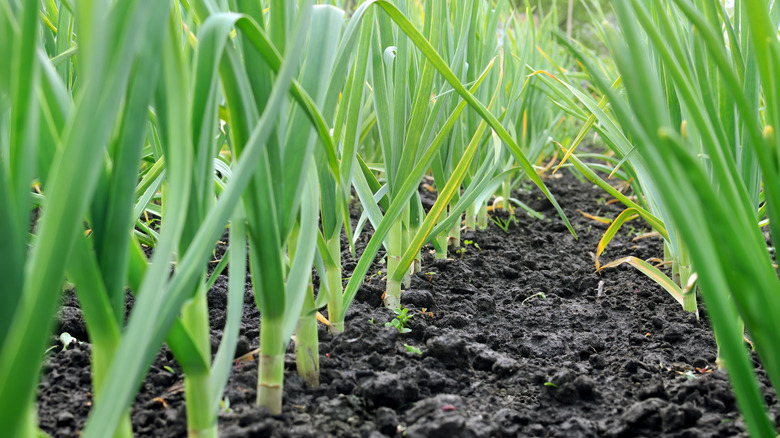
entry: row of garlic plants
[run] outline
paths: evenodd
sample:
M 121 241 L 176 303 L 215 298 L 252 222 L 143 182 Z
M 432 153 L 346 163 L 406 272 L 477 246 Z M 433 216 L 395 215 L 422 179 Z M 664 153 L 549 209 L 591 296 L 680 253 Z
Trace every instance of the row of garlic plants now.
M 611 2 L 619 30 L 612 26 L 597 2 L 590 2 L 590 10 L 611 56 L 602 57 L 559 34 L 559 39 L 576 57 L 583 71 L 578 76 L 593 85 L 587 90 L 580 89 L 574 77 L 549 73 L 543 79 L 555 90 L 552 95 L 566 110 L 583 121 L 582 135 L 593 129 L 610 151 L 609 155 L 573 154 L 576 143 L 566 149 L 568 163 L 625 205 L 626 210 L 615 218 L 597 249 L 599 255 L 625 221 L 641 218 L 664 239 L 665 259 L 660 265 L 671 265 L 671 277 L 646 261 L 631 257 L 596 266 L 601 269 L 625 263 L 635 266 L 662 286 L 688 311 L 697 312 L 697 293 L 702 297 L 718 343 L 718 364 L 729 372 L 739 407 L 752 436 L 773 437 L 777 433 L 765 405 L 747 345 L 755 349 L 775 389 L 780 385 L 780 360 L 776 347 L 780 339 L 780 327 L 775 316 L 780 306 L 780 284 L 764 234 L 777 237 L 778 140 L 773 131 L 780 120 L 776 78 L 780 68 L 778 29 L 780 10 L 776 2 L 749 0 L 726 3 L 716 0 L 618 0 Z M 631 198 L 608 184 L 595 170 L 619 176 L 634 189 Z
M 36 436 L 35 388 L 63 283 L 73 287 L 82 308 L 91 346 L 94 402 L 84 437 L 132 436 L 129 408 L 154 357 L 165 341 L 183 370 L 189 436 L 216 436 L 220 400 L 229 376 L 239 332 L 247 268 L 261 316 L 257 404 L 281 412 L 285 353 L 294 332 L 299 373 L 314 386 L 318 383 L 317 312 L 327 305 L 329 326 L 335 334 L 344 330 L 344 316 L 379 249 L 386 249 L 387 277 L 386 305 L 397 309 L 402 283 L 420 267 L 420 249 L 430 240 L 443 258 L 449 241 L 457 242 L 464 211 L 467 227 L 486 224 L 486 202 L 502 185 L 506 207 L 510 188 L 525 177 L 538 186 L 572 228 L 533 167 L 548 150 L 548 129 L 561 115 L 543 104 L 542 83 L 528 78 L 529 63 L 541 61 L 540 30 L 504 1 L 418 2 L 365 1 L 350 16 L 334 5 L 314 5 L 312 0 L 246 2 L 227 0 L 93 2 L 89 0 L 28 2 L 0 0 L 0 56 L 11 61 L 0 66 L 0 194 L 4 283 L 0 288 L 0 428 L 10 437 Z M 342 277 L 342 230 L 351 247 L 364 226 L 350 222 L 348 207 L 354 190 L 374 231 L 345 287 Z M 224 332 L 217 351 L 212 352 L 207 294 L 216 277 L 229 264 L 228 306 Z M 438 191 L 436 204 L 426 213 L 417 189 L 431 168 Z M 230 248 L 209 278 L 210 255 L 227 227 Z M 135 296 L 133 307 L 125 321 L 126 289 Z M 322 279 L 316 296 L 312 284 L 313 266 Z

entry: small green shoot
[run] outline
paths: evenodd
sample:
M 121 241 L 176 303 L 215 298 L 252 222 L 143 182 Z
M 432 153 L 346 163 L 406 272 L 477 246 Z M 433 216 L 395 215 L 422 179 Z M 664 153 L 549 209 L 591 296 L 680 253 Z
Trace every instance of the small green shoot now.
M 367 283 L 371 283 L 374 278 L 380 277 L 380 279 L 382 275 L 382 271 L 380 270 L 368 277 Z M 347 281 L 351 280 L 351 278 L 350 276 L 347 280 Z
M 176 374 L 175 373 L 174 369 L 169 366 L 163 366 L 163 370 L 164 369 L 172 374 Z
M 384 324 L 387 327 L 394 327 L 401 333 L 407 333 L 411 332 L 411 329 L 407 327 L 408 320 L 412 318 L 414 314 L 410 314 L 407 308 L 401 309 L 393 309 L 397 316 L 392 320 Z
M 65 351 L 71 344 L 76 343 L 81 343 L 76 338 L 72 337 L 69 333 L 65 332 L 64 332 L 60 335 L 59 339 L 63 346 L 62 351 Z
M 425 275 L 426 276 L 428 281 L 431 282 L 432 282 L 433 278 L 437 273 L 432 271 L 428 271 L 430 272 L 426 272 Z
M 539 292 L 537 293 L 532 295 L 528 297 L 521 302 L 521 306 L 525 304 L 528 301 L 532 299 L 537 297 L 542 300 L 545 300 L 546 298 L 546 294 L 543 292 Z
M 223 413 L 231 413 L 233 412 L 231 408 L 230 407 L 230 401 L 227 395 L 224 399 L 220 400 L 220 411 Z
M 544 386 L 551 387 L 556 389 L 558 388 L 556 384 L 555 383 L 551 381 L 548 381 L 544 383 Z
M 404 346 L 408 352 L 419 355 L 422 355 L 422 350 L 417 347 L 408 344 L 404 344 Z
M 370 284 L 375 278 L 380 277 L 381 279 L 382 273 L 381 269 L 375 273 L 369 276 L 367 280 L 366 279 L 366 283 Z M 351 281 L 352 277 L 350 276 L 348 277 L 344 277 L 342 281 L 347 282 Z
M 517 220 L 516 216 L 512 215 L 505 219 L 497 217 L 490 217 L 491 221 L 499 227 L 503 231 L 507 234 L 510 234 L 509 229 L 510 224 L 517 224 Z
M 65 351 L 69 345 L 75 342 L 80 343 L 77 339 L 73 337 L 67 332 L 63 332 L 59 337 L 60 344 L 62 345 L 62 349 L 59 351 Z M 44 354 L 48 354 L 51 351 L 59 347 L 59 345 L 53 345 L 45 350 Z
M 481 249 L 477 243 L 472 240 L 470 240 L 466 239 L 465 241 L 464 239 L 464 245 L 467 246 L 471 245 L 477 249 L 477 250 L 481 251 Z

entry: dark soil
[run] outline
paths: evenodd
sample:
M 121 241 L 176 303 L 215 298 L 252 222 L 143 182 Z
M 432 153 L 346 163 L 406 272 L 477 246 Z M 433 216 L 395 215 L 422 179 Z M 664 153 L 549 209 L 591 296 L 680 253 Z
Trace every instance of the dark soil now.
M 465 233 L 463 238 L 473 241 L 461 255 L 451 252 L 449 260 L 435 260 L 426 248 L 421 273 L 412 278 L 411 287 L 402 294 L 402 302 L 413 314 L 407 335 L 384 325 L 395 315 L 380 304 L 384 281 L 377 277 L 364 284 L 347 317 L 347 330 L 336 338 L 321 327 L 321 386 L 311 389 L 296 374 L 291 345 L 288 355 L 283 415 L 274 416 L 256 406 L 257 361 L 236 363 L 225 393 L 230 409 L 220 414 L 220 436 L 231 437 L 351 437 L 503 437 L 526 436 L 575 437 L 716 437 L 747 436 L 725 373 L 715 370 L 716 347 L 702 307 L 700 323 L 659 287 L 632 268 L 622 267 L 595 274 L 593 252 L 607 226 L 582 216 L 577 209 L 593 215 L 615 217 L 621 208 L 604 203 L 604 192 L 565 173 L 546 182 L 574 225 L 580 240 L 574 240 L 537 189 L 515 194 L 547 217 L 542 222 L 518 211 L 516 224 L 510 225 L 508 235 L 492 222 L 485 232 Z M 39 392 L 40 427 L 57 438 L 75 436 L 84 425 L 91 403 L 88 343 L 49 352 Z M 138 436 L 186 436 L 183 375 L 166 348 L 153 364 L 133 407 L 134 430 Z M 663 256 L 660 239 L 631 240 L 644 226 L 636 221 L 637 231 L 626 225 L 601 259 L 607 261 L 632 254 L 643 259 Z M 258 347 L 259 317 L 249 289 L 245 301 L 245 321 L 236 357 Z M 81 313 L 71 293 L 59 313 L 60 329 L 79 339 L 87 339 Z M 226 280 L 220 277 L 209 297 L 216 344 L 224 319 Z M 777 396 L 767 385 L 764 371 L 757 368 L 772 414 L 778 416 Z M 345 253 L 345 277 L 356 263 Z M 421 355 L 407 351 L 406 344 L 421 349 Z M 493 216 L 506 219 L 505 212 Z

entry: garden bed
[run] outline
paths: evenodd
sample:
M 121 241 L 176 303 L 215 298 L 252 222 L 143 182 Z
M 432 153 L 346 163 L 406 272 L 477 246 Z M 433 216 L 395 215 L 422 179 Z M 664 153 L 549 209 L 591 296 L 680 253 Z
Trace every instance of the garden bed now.
M 283 415 L 273 416 L 256 406 L 257 360 L 236 361 L 226 390 L 224 411 L 220 416 L 220 436 L 502 437 L 523 436 L 597 437 L 673 436 L 682 437 L 746 436 L 725 372 L 714 370 L 717 350 L 703 309 L 700 323 L 661 288 L 630 267 L 595 273 L 593 253 L 607 226 L 578 214 L 578 210 L 594 215 L 615 217 L 620 207 L 606 204 L 603 192 L 565 172 L 545 181 L 579 233 L 579 241 L 572 237 L 537 190 L 516 195 L 546 216 L 541 222 L 518 210 L 516 223 L 509 224 L 508 234 L 493 222 L 485 232 L 464 233 L 465 250 L 447 260 L 435 260 L 426 247 L 421 272 L 412 278 L 411 287 L 402 294 L 402 303 L 412 314 L 406 335 L 384 325 L 396 315 L 380 305 L 385 282 L 379 274 L 363 285 L 347 316 L 346 332 L 335 338 L 320 326 L 321 386 L 311 389 L 296 374 L 292 345 L 288 353 Z M 87 343 L 49 351 L 39 389 L 38 413 L 42 429 L 56 437 L 74 437 L 83 426 L 91 406 L 89 348 Z M 182 372 L 166 348 L 159 355 L 142 386 L 133 409 L 133 425 L 137 436 L 186 436 Z M 602 262 L 630 255 L 645 259 L 663 256 L 661 239 L 633 240 L 644 224 L 636 221 L 637 230 L 625 225 L 602 257 Z M 243 327 L 237 358 L 258 348 L 259 316 L 247 281 Z M 66 294 L 58 333 L 65 331 L 80 340 L 88 338 L 73 294 Z M 215 345 L 218 341 L 225 316 L 227 282 L 219 279 L 208 297 Z M 763 369 L 757 368 L 774 419 L 779 411 L 775 393 L 767 386 Z M 350 257 L 345 257 L 345 276 L 355 267 Z M 419 348 L 423 354 L 412 353 L 406 346 Z M 506 213 L 497 212 L 492 217 L 507 219 Z M 368 239 L 365 235 L 358 244 L 358 252 Z M 376 264 L 372 274 L 383 268 Z

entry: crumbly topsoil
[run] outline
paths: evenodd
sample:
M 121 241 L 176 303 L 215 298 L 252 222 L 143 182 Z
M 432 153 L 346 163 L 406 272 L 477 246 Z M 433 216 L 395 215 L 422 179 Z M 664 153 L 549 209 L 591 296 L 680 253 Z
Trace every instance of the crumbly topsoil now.
M 510 225 L 507 234 L 492 222 L 486 231 L 464 233 L 463 238 L 472 241 L 460 255 L 451 250 L 449 260 L 436 260 L 426 247 L 421 272 L 412 278 L 411 287 L 402 294 L 402 304 L 414 315 L 409 322 L 410 333 L 403 334 L 384 324 L 395 316 L 380 304 L 385 281 L 378 275 L 363 285 L 347 316 L 346 332 L 336 338 L 320 328 L 321 386 L 311 389 L 296 374 L 292 345 L 288 351 L 283 414 L 275 416 L 256 406 L 257 361 L 236 362 L 224 396 L 230 407 L 220 414 L 220 437 L 504 437 L 527 436 L 564 437 L 720 437 L 747 436 L 725 373 L 715 369 L 716 346 L 702 305 L 700 321 L 685 311 L 661 288 L 628 266 L 595 273 L 593 253 L 607 226 L 582 216 L 577 210 L 593 215 L 615 217 L 621 207 L 606 203 L 603 191 L 564 172 L 545 181 L 576 229 L 580 240 L 575 240 L 537 189 L 522 190 L 514 195 L 545 215 L 544 221 L 533 218 L 518 210 L 516 223 Z M 38 411 L 41 427 L 55 437 L 73 437 L 83 428 L 91 405 L 89 343 L 49 351 L 39 391 Z M 132 418 L 136 436 L 186 437 L 183 374 L 166 347 L 154 363 L 134 403 Z M 625 226 L 601 257 L 604 262 L 630 255 L 646 259 L 663 256 L 659 238 L 632 240 L 647 228 L 640 221 Z M 238 357 L 258 347 L 260 319 L 248 285 Z M 59 332 L 66 331 L 78 339 L 88 340 L 80 310 L 72 294 L 66 294 L 59 316 Z M 215 347 L 225 320 L 227 279 L 221 277 L 208 295 Z M 780 412 L 774 391 L 767 386 L 764 370 L 756 365 L 773 417 Z M 356 264 L 345 250 L 345 278 Z M 406 344 L 421 349 L 421 355 L 407 351 Z M 380 252 L 372 273 L 382 269 Z M 496 212 L 492 217 L 507 219 L 506 213 Z M 365 236 L 358 244 L 358 253 L 368 240 Z M 423 191 L 427 207 L 434 201 Z

